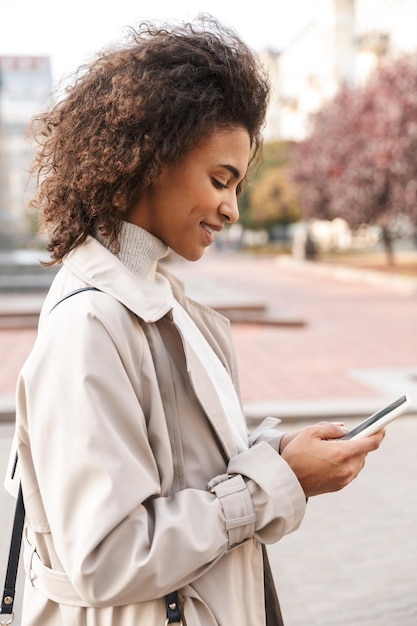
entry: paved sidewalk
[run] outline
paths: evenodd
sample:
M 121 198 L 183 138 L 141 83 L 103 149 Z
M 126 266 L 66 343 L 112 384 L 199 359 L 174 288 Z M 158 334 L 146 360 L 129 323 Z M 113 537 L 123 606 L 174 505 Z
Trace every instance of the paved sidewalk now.
M 272 308 L 282 321 L 296 319 L 304 323 L 299 325 L 232 324 L 240 372 L 242 392 L 248 415 L 254 421 L 269 413 L 282 418 L 285 429 L 298 428 L 317 419 L 344 419 L 349 425 L 406 391 L 417 402 L 417 287 L 416 281 L 392 279 L 366 272 L 344 272 L 316 264 L 299 264 L 288 259 L 254 258 L 212 253 L 196 264 L 173 260 L 170 269 L 185 281 L 192 296 L 212 304 L 255 302 Z M 417 626 L 417 456 L 417 416 L 414 410 L 388 427 L 386 438 L 380 450 L 368 456 L 366 468 L 352 484 L 341 492 L 311 499 L 301 529 L 269 548 L 286 626 Z M 35 339 L 34 329 L 0 329 L 0 395 L 5 403 L 12 402 L 16 375 Z M 3 423 L 0 427 L 0 471 L 3 475 L 12 431 L 11 424 Z M 10 527 L 12 511 L 10 497 L 0 491 L 1 529 Z M 0 573 L 2 577 L 7 535 L 0 533 Z
M 417 399 L 417 280 L 401 279 L 373 272 L 330 267 L 320 264 L 300 263 L 287 258 L 264 258 L 234 255 L 224 256 L 208 255 L 196 265 L 178 262 L 171 269 L 185 281 L 191 295 L 210 304 L 213 300 L 216 287 L 224 293 L 242 294 L 267 304 L 285 318 L 303 320 L 304 326 L 232 325 L 240 372 L 242 393 L 249 419 L 273 414 L 285 419 L 300 418 L 309 419 L 356 416 L 375 410 L 387 400 L 407 392 Z
M 232 324 L 240 374 L 242 393 L 249 419 L 257 419 L 270 413 L 286 419 L 356 416 L 375 410 L 388 399 L 406 392 L 417 398 L 417 281 L 382 275 L 378 273 L 330 267 L 320 264 L 299 263 L 287 258 L 252 257 L 244 255 L 210 253 L 196 264 L 178 260 L 171 261 L 169 268 L 186 282 L 188 292 L 197 299 L 220 308 L 239 309 L 263 307 L 274 312 L 275 324 Z M 17 374 L 34 342 L 37 331 L 30 320 L 26 327 L 0 327 L 0 415 L 10 420 L 14 409 L 14 392 Z M 11 297 L 14 309 L 20 308 L 31 321 L 43 298 L 39 294 Z M 5 297 L 0 295 L 0 315 L 5 309 Z

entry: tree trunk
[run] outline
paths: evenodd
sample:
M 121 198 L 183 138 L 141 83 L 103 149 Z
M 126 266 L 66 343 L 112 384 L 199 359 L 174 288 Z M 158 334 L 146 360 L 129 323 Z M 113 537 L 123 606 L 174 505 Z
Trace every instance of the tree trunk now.
M 387 257 L 387 262 L 389 266 L 393 266 L 395 264 L 395 260 L 393 250 L 393 238 L 391 233 L 388 227 L 384 226 L 382 228 L 382 239 L 384 247 Z

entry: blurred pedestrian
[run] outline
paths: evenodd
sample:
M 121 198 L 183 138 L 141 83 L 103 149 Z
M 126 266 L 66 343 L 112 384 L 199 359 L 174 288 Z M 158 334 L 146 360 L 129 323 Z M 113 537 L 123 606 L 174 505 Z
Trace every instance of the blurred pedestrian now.
M 335 441 L 346 431 L 339 424 L 325 423 L 285 436 L 277 428 L 278 421 L 270 417 L 248 436 L 242 409 L 228 321 L 216 312 L 187 298 L 180 282 L 171 275 L 164 260 L 169 249 L 190 261 L 198 260 L 224 226 L 238 221 L 237 197 L 250 165 L 259 154 L 270 86 L 257 58 L 235 33 L 206 16 L 188 24 L 159 25 L 148 22 L 131 31 L 126 43 L 104 51 L 80 72 L 64 96 L 33 121 L 38 189 L 32 205 L 40 209 L 52 263 L 62 263 L 42 308 L 37 341 L 20 374 L 17 392 L 16 440 L 27 519 L 24 540 L 26 579 L 22 626 L 158 626 L 179 621 L 190 626 L 257 626 L 279 624 L 281 619 L 264 546 L 277 541 L 300 525 L 308 497 L 344 487 L 361 471 L 367 453 L 379 447 L 383 434 L 354 442 Z

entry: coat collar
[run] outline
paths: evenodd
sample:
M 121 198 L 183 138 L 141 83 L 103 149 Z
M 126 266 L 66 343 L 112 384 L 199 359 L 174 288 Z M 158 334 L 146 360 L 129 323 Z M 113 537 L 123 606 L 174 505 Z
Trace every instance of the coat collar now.
M 170 291 L 162 285 L 155 286 L 133 274 L 114 254 L 89 235 L 85 242 L 67 254 L 63 261 L 65 267 L 83 281 L 112 296 L 119 301 L 135 314 L 146 322 L 156 322 L 169 312 L 172 308 L 169 295 Z

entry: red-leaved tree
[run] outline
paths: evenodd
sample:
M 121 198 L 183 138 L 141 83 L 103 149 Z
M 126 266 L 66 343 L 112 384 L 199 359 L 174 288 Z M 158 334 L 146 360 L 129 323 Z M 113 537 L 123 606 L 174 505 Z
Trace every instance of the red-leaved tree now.
M 417 58 L 405 56 L 380 67 L 365 85 L 354 89 L 344 88 L 314 116 L 310 134 L 296 146 L 292 176 L 297 186 L 304 215 L 308 218 L 330 219 L 341 216 L 354 228 L 362 224 L 377 224 L 381 227 L 387 248 L 390 252 L 390 227 L 397 216 L 407 214 L 417 228 Z

